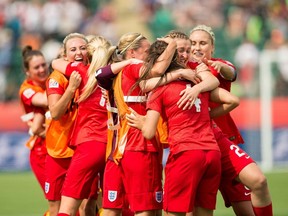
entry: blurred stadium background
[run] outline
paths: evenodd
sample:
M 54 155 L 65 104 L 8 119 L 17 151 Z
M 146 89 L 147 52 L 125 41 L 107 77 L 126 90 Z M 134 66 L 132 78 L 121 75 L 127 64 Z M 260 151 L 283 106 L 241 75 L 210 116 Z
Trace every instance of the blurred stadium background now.
M 216 49 L 215 56 L 226 59 L 235 64 L 238 70 L 238 79 L 233 85 L 232 91 L 241 98 L 241 104 L 232 114 L 242 133 L 246 142 L 242 147 L 260 164 L 264 171 L 270 172 L 281 168 L 288 171 L 288 28 L 288 0 L 124 0 L 27 0 L 23 1 L 7 0 L 1 0 L 0 5 L 0 165 L 0 171 L 29 171 L 28 150 L 23 146 L 28 137 L 26 125 L 20 121 L 21 109 L 18 98 L 18 89 L 25 76 L 22 68 L 21 49 L 29 43 L 33 48 L 42 50 L 48 62 L 56 56 L 64 37 L 71 32 L 80 32 L 86 34 L 101 34 L 115 43 L 122 34 L 128 32 L 141 32 L 152 41 L 173 29 L 178 29 L 187 33 L 197 24 L 205 24 L 213 27 L 216 37 Z

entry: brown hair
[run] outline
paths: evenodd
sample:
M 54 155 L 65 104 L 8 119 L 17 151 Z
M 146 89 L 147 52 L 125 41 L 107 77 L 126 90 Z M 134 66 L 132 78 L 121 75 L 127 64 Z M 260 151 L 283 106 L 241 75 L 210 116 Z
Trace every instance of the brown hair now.
M 158 57 L 162 54 L 167 47 L 169 45 L 165 42 L 160 40 L 157 40 L 151 45 L 149 49 L 149 53 L 141 69 L 142 71 L 141 70 L 142 75 L 141 76 L 133 86 L 131 89 L 134 89 L 140 82 L 144 80 L 144 81 L 147 80 L 148 77 L 151 77 L 150 72 L 153 66 L 157 61 Z M 161 82 L 164 77 L 165 79 L 165 74 L 174 70 L 180 69 L 181 68 L 185 68 L 185 66 L 178 62 L 178 54 L 176 50 L 175 51 L 173 57 L 169 66 L 159 81 L 156 85 L 155 88 L 158 87 Z
M 26 71 L 29 70 L 29 66 L 30 66 L 29 64 L 31 59 L 35 56 L 40 56 L 44 57 L 41 51 L 37 50 L 33 50 L 31 46 L 29 45 L 28 45 L 24 47 L 22 51 L 23 63 L 24 68 Z

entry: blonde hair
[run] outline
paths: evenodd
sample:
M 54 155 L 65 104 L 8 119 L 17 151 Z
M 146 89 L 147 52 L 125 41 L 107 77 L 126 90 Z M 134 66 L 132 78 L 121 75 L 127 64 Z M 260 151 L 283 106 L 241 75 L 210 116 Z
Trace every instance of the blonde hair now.
M 204 25 L 199 25 L 195 27 L 190 31 L 190 35 L 195 31 L 202 30 L 200 31 L 204 31 L 210 35 L 213 46 L 215 43 L 215 35 L 211 27 Z
M 85 35 L 78 33 L 71 33 L 69 34 L 64 38 L 63 43 L 63 54 L 66 55 L 67 53 L 66 47 L 67 43 L 67 41 L 73 38 L 79 38 L 83 39 L 87 44 L 88 42 L 88 41 Z
M 142 40 L 146 40 L 148 39 L 141 34 L 139 33 L 127 33 L 120 37 L 117 47 L 117 51 L 120 56 L 121 54 L 123 59 L 127 58 L 126 57 L 126 54 L 127 50 L 133 49 L 134 50 L 139 49 L 137 48 L 141 47 L 141 42 Z
M 87 50 L 89 54 L 92 58 L 91 63 L 87 72 L 88 81 L 84 87 L 83 91 L 80 96 L 78 100 L 78 102 L 80 102 L 86 99 L 95 91 L 97 82 L 94 75 L 96 70 L 102 67 L 107 65 L 110 59 L 116 48 L 115 46 L 112 46 L 111 42 L 101 36 L 96 36 L 92 38 L 91 38 L 89 43 L 87 45 Z

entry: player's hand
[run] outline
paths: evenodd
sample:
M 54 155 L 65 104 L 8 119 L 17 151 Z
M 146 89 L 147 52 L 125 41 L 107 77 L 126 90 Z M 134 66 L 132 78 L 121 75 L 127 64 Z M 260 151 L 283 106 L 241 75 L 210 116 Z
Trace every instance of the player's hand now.
M 224 63 L 219 61 L 208 60 L 208 65 L 212 67 L 219 73 L 220 73 L 221 69 L 222 68 Z
M 208 65 L 207 65 L 203 62 L 199 64 L 196 68 L 196 73 L 199 73 L 205 71 L 210 71 L 208 67 Z
M 126 118 L 128 121 L 128 125 L 136 128 L 140 130 L 141 130 L 144 124 L 145 120 L 145 116 L 139 114 L 131 108 L 129 106 L 129 111 L 131 112 L 126 114 Z
M 183 78 L 192 82 L 195 84 L 197 84 L 201 82 L 201 78 L 200 77 L 196 72 L 195 70 L 189 69 L 179 69 L 181 73 L 179 74 L 181 74 L 181 78 Z
M 81 76 L 78 71 L 73 71 L 71 74 L 70 78 L 69 79 L 69 83 L 68 88 L 69 88 L 74 92 L 76 91 L 80 84 L 82 80 Z
M 193 105 L 199 94 L 199 89 L 198 91 L 197 85 L 195 85 L 192 87 L 187 86 L 186 89 L 182 90 L 180 93 L 181 98 L 179 100 L 177 103 L 178 107 L 184 109 L 182 110 L 190 109 L 194 106 Z

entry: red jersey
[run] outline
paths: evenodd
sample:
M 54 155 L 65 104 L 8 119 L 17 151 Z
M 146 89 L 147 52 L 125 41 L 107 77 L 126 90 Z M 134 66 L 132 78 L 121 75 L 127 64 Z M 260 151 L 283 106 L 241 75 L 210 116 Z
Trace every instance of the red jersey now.
M 216 142 L 210 123 L 209 108 L 208 110 L 210 92 L 200 93 L 192 109 L 183 110 L 177 107 L 177 102 L 180 98 L 179 94 L 188 85 L 192 85 L 186 81 L 175 81 L 163 86 L 159 87 L 154 91 L 151 92 L 147 103 L 147 109 L 151 109 L 160 113 L 162 117 L 167 123 L 169 133 L 168 138 L 171 153 L 175 154 L 183 151 L 199 149 L 204 150 L 220 150 Z
M 78 113 L 72 134 L 70 146 L 74 146 L 88 141 L 107 142 L 107 113 L 105 100 L 102 96 L 101 90 L 96 84 L 96 89 L 88 98 L 78 104 Z M 68 65 L 66 69 L 65 75 L 70 76 L 73 71 L 78 71 L 82 78 L 81 84 L 79 85 L 80 95 L 88 79 L 87 72 L 89 65 L 88 66 L 78 62 L 73 62 Z
M 124 95 L 124 99 L 127 104 L 138 113 L 142 115 L 146 115 L 146 97 L 141 91 L 140 87 L 137 85 L 132 91 L 132 87 L 136 82 L 139 78 L 139 72 L 143 64 L 132 64 L 125 67 L 122 71 L 122 90 Z M 127 142 L 125 150 L 138 151 L 157 151 L 158 145 L 156 139 L 148 140 L 143 137 L 142 132 L 138 129 L 130 127 L 127 137 Z
M 230 114 L 229 112 L 228 114 L 221 116 L 218 117 L 213 119 L 225 135 L 225 136 L 229 138 L 233 143 L 238 144 L 244 143 L 244 141 L 235 123 Z M 235 79 L 231 81 L 224 79 L 219 72 L 212 67 L 210 65 L 209 68 L 213 75 L 217 77 L 220 83 L 219 87 L 223 88 L 228 91 L 230 92 L 231 88 L 231 82 L 235 81 L 236 77 L 235 78 Z M 236 70 L 235 66 L 231 63 L 222 59 L 214 58 L 210 60 L 216 61 L 220 61 L 228 65 Z M 187 64 L 191 69 L 195 69 L 198 65 L 198 63 L 196 62 L 188 62 Z M 219 104 L 211 102 L 210 103 L 210 108 L 214 108 L 218 106 L 219 106 Z

